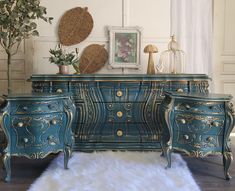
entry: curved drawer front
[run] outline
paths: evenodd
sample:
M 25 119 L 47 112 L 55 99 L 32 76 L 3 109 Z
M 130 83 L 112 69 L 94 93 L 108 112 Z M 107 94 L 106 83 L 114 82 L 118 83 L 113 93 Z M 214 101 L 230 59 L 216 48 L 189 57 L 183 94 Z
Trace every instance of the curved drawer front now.
M 168 81 L 164 82 L 163 80 L 162 84 L 164 84 L 164 91 L 169 91 L 184 92 L 189 92 L 188 82 L 187 80 L 184 80 L 180 81 Z
M 176 131 L 174 134 L 174 139 L 173 137 L 174 142 L 173 143 L 174 147 L 182 148 L 180 149 L 192 153 L 190 154 L 198 157 L 203 156 L 215 152 L 221 152 L 222 150 L 222 148 L 223 136 L 210 135 L 204 134 L 203 135 L 191 133 L 187 133 Z
M 81 124 L 80 127 L 79 132 L 76 137 L 76 139 L 80 142 L 91 142 L 95 143 L 100 142 L 132 142 L 143 142 L 141 141 L 150 142 L 159 141 L 160 135 L 156 128 L 152 129 L 145 124 L 143 123 L 127 123 L 129 124 L 123 123 L 101 123 L 97 124 L 94 124 L 89 127 L 85 126 Z
M 107 116 L 106 122 L 121 123 L 119 122 L 129 123 L 148 122 L 156 120 L 157 116 L 155 115 L 157 105 L 156 107 L 154 103 L 153 102 L 151 106 L 147 107 L 146 103 L 142 102 L 143 103 L 137 103 L 129 102 L 125 103 L 121 102 L 123 103 L 105 103 L 106 110 L 105 111 L 105 112 Z M 102 103 L 98 104 L 101 105 L 101 104 Z M 151 114 L 154 113 L 153 115 Z
M 212 116 L 202 115 L 188 114 L 176 113 L 175 116 L 175 122 L 176 130 L 180 131 L 187 132 L 202 134 L 206 134 L 223 135 L 223 130 L 225 119 L 225 117 L 223 116 Z
M 11 114 L 41 114 L 48 113 L 59 112 L 63 111 L 63 104 L 60 102 L 63 100 L 56 99 L 58 100 L 44 101 L 36 101 L 38 100 L 32 101 L 19 101 L 11 102 Z
M 144 83 L 138 82 L 109 82 L 101 82 L 97 83 L 89 83 L 88 86 L 89 90 L 87 91 L 93 102 L 145 102 L 151 95 L 151 83 L 149 82 L 142 82 Z
M 64 129 L 61 129 L 64 127 L 63 122 L 63 113 L 55 113 L 57 114 L 35 115 L 30 116 L 24 115 L 13 115 L 11 118 L 11 126 L 10 130 L 11 136 L 11 144 L 13 149 L 17 150 L 21 149 L 25 150 L 29 149 L 29 150 L 34 148 L 42 150 L 54 147 L 62 146 L 63 144 Z
M 54 92 L 57 93 L 65 93 L 69 92 L 69 86 L 67 82 L 52 82 L 51 92 L 54 93 Z
M 177 100 L 175 104 L 175 109 L 176 111 L 189 112 L 201 114 L 216 114 L 223 115 L 224 113 L 224 103 L 222 102 L 207 102 L 191 101 L 183 100 L 183 102 L 182 104 L 182 100 Z

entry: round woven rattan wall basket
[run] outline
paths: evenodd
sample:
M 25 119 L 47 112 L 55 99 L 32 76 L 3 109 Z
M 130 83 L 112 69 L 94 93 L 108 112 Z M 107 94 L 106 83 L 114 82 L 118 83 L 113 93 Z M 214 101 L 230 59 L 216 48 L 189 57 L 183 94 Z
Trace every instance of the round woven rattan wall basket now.
M 92 30 L 93 26 L 93 19 L 91 15 L 88 11 L 88 10 L 87 6 L 86 8 L 76 7 L 65 12 L 60 21 L 58 30 L 58 34 L 60 42 L 62 45 L 69 46 L 77 44 L 81 42 L 86 39 Z

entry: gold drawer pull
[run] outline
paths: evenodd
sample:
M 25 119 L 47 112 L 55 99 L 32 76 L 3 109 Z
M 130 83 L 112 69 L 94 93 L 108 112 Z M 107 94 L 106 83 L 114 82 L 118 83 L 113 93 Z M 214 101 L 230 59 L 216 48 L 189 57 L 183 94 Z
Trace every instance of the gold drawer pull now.
M 57 123 L 56 119 L 52 119 L 54 120 L 51 120 L 51 124 L 56 125 Z
M 209 138 L 208 136 L 206 140 L 209 142 L 213 141 L 213 137 L 210 136 Z
M 188 135 L 184 135 L 184 138 L 185 140 L 189 140 L 189 136 Z
M 123 131 L 122 130 L 118 130 L 117 132 L 117 136 L 121 137 L 122 135 L 123 137 Z
M 184 119 L 180 119 L 180 122 L 183 124 L 187 123 L 186 122 L 186 120 Z
M 29 110 L 28 109 L 28 108 L 29 107 L 25 106 L 21 108 L 25 111 Z
M 56 92 L 59 93 L 63 93 L 63 90 L 61 89 L 57 89 Z
M 19 127 L 23 127 L 24 125 L 24 123 L 22 122 L 20 122 L 16 125 Z
M 124 114 L 120 111 L 119 112 L 118 110 L 117 115 L 120 119 L 123 115 Z
M 123 96 L 123 92 L 120 90 L 118 91 L 117 91 L 116 95 L 119 97 Z
M 177 92 L 183 93 L 184 91 L 184 90 L 180 88 L 181 89 L 177 89 Z
M 191 108 L 190 105 L 186 104 L 185 107 L 186 109 L 190 109 Z
M 24 143 L 28 143 L 29 139 L 28 141 L 28 138 L 23 138 Z
M 210 124 L 213 126 L 218 127 L 220 125 L 219 122 L 214 121 Z

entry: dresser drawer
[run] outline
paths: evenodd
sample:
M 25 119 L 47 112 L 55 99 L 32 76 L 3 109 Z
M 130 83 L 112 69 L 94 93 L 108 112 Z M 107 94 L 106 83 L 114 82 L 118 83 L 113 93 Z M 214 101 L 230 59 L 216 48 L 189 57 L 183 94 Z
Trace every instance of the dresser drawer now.
M 189 90 L 188 81 L 167 81 L 169 82 L 165 82 L 164 89 L 164 91 L 168 91 L 183 92 L 189 92 Z
M 175 118 L 175 130 L 179 131 L 195 133 L 203 134 L 222 135 L 223 135 L 223 130 L 225 119 L 225 117 L 224 116 L 212 115 L 213 116 L 205 115 L 197 115 L 193 114 L 177 113 L 176 111 Z
M 183 100 L 185 101 L 180 100 L 176 100 L 175 106 L 175 110 L 177 111 L 188 112 L 202 114 L 214 114 L 223 115 L 224 113 L 224 103 L 222 102 L 207 102 L 191 101 Z
M 185 133 L 178 131 L 176 132 L 174 132 L 173 141 L 174 139 L 173 143 L 174 147 L 178 148 L 182 148 L 182 150 L 186 150 L 190 152 L 199 150 L 202 152 L 210 153 L 210 152 L 214 151 L 221 152 L 222 150 L 223 136 L 209 135 L 205 134 L 203 135 L 191 133 Z
M 59 112 L 63 111 L 63 106 L 61 102 L 61 100 L 42 101 L 40 101 L 34 100 L 36 101 L 27 102 L 29 101 L 23 101 L 11 102 L 11 106 L 12 108 L 10 112 L 12 113 L 10 114 L 41 114 L 55 112 Z
M 127 123 L 131 123 L 135 122 L 136 123 L 145 121 L 145 117 L 143 113 L 144 110 L 146 106 L 145 103 L 137 103 L 129 102 L 125 103 L 121 102 L 123 103 L 106 103 L 104 104 L 106 108 L 107 122 L 118 123 L 123 122 Z
M 150 95 L 152 91 L 151 90 L 151 83 L 149 82 L 100 82 L 96 84 L 89 83 L 91 84 L 88 85 L 89 89 L 88 92 L 90 97 L 92 98 L 93 102 L 146 102 Z
M 68 93 L 69 91 L 69 86 L 67 82 L 52 82 L 52 93 Z
M 38 115 L 34 115 L 30 116 L 26 115 L 13 115 L 10 120 L 11 120 L 11 129 L 10 127 L 11 141 L 12 149 L 15 149 L 16 152 L 19 149 L 26 149 L 26 150 L 34 147 L 42 150 L 46 149 L 48 147 L 55 147 L 63 145 L 63 142 L 61 142 L 61 138 L 63 137 L 65 132 L 61 132 L 61 128 L 63 124 L 63 114 L 61 113 L 54 113 L 56 114 Z
M 80 142 L 94 142 L 92 143 L 101 142 L 121 142 L 119 141 L 128 142 L 150 142 L 159 141 L 160 135 L 156 128 L 154 129 L 148 128 L 148 126 L 144 123 L 103 123 L 99 124 L 94 124 L 89 127 L 89 128 L 83 124 L 80 124 L 79 130 L 77 134 L 76 139 Z

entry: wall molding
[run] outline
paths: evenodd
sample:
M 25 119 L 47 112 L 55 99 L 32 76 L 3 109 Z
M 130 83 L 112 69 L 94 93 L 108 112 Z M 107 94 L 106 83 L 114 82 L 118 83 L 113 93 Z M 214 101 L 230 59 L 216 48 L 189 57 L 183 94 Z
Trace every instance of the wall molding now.
M 227 34 L 227 30 L 226 30 L 228 25 L 230 24 L 228 23 L 229 19 L 228 10 L 227 10 L 229 6 L 229 2 L 228 1 L 230 0 L 225 0 L 223 1 L 224 7 L 223 18 L 224 22 L 223 37 L 223 47 L 222 56 L 235 56 L 235 50 L 228 49 L 226 48 L 227 38 L 226 39 L 227 35 L 225 34 Z
M 235 60 L 233 61 L 223 61 L 221 64 L 221 75 L 228 75 L 235 74 Z M 234 67 L 234 71 L 232 70 L 227 70 L 226 72 L 225 67 L 225 65 L 231 65 L 229 66 L 233 65 Z

